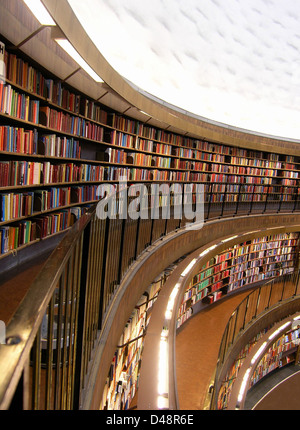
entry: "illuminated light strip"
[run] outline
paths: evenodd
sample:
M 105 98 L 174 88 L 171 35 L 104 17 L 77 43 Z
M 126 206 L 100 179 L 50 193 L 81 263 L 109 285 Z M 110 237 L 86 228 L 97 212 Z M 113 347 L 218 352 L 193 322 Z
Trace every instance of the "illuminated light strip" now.
M 208 248 L 199 254 L 199 257 L 202 257 L 208 253 L 212 250 L 216 248 L 218 245 L 216 244 Z
M 43 4 L 42 4 L 40 0 L 23 0 L 24 2 L 28 7 L 36 18 L 40 23 L 41 25 L 50 26 L 54 26 L 56 25 L 54 21 Z
M 55 38 L 54 40 L 72 57 L 74 61 L 84 69 L 95 81 L 99 83 L 104 82 L 94 71 L 86 62 L 75 49 L 67 39 L 63 38 Z
M 172 315 L 172 313 L 174 306 L 175 299 L 178 293 L 179 289 L 181 285 L 180 283 L 177 283 L 173 289 L 170 295 L 165 314 L 165 318 L 168 320 L 170 320 Z
M 185 277 L 195 264 L 197 260 L 195 259 L 197 258 L 194 258 L 185 269 L 181 274 L 182 277 Z
M 256 360 L 260 355 L 265 348 L 267 344 L 267 341 L 265 341 L 260 347 L 256 353 L 253 357 L 251 361 L 251 364 L 254 364 Z
M 225 243 L 229 241 L 238 237 L 238 235 L 234 235 L 236 236 L 233 236 L 229 238 L 225 239 L 220 242 Z
M 286 323 L 281 326 L 270 335 L 268 339 L 271 340 L 284 329 L 289 325 L 291 324 L 291 321 L 290 321 Z
M 157 407 L 160 409 L 167 408 L 169 407 L 168 390 L 169 392 L 168 385 L 168 329 L 163 329 L 161 333 L 159 353 L 159 358 L 158 381 L 158 388 Z
M 251 368 L 248 368 L 244 375 L 240 390 L 239 392 L 238 399 L 237 399 L 239 403 L 242 401 L 243 397 L 249 377 Z

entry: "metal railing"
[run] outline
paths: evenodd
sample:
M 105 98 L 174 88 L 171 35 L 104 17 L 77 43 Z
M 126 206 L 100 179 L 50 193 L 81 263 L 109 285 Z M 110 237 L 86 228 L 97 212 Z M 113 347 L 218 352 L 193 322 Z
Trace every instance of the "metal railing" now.
M 211 400 L 211 409 L 215 408 L 216 401 L 218 394 L 218 388 L 220 384 L 220 371 L 227 358 L 232 347 L 245 330 L 255 322 L 261 316 L 276 305 L 285 300 L 300 296 L 300 271 L 297 270 L 292 273 L 284 275 L 280 277 L 272 279 L 261 285 L 255 289 L 244 298 L 231 315 L 225 328 L 220 345 L 217 364 L 214 381 L 214 391 Z
M 89 365 L 95 344 L 101 335 L 101 329 L 108 308 L 122 278 L 130 266 L 147 247 L 168 233 L 184 226 L 188 220 L 183 216 L 178 219 L 174 216 L 179 205 L 184 206 L 184 198 L 178 202 L 170 197 L 168 218 L 164 218 L 160 206 L 158 218 L 144 217 L 110 217 L 98 218 L 96 206 L 92 208 L 77 221 L 50 256 L 39 275 L 33 282 L 28 292 L 8 326 L 6 344 L 0 346 L 0 408 L 41 409 L 79 409 L 89 370 Z M 250 199 L 246 199 L 241 187 L 235 197 L 235 202 L 230 201 L 227 185 L 217 199 L 213 184 L 205 189 L 204 221 L 226 216 L 284 211 L 299 211 L 298 193 L 289 201 L 285 201 L 285 194 L 276 194 L 266 193 L 264 201 L 256 201 L 255 185 Z M 148 209 L 158 203 L 148 198 Z M 133 199 L 127 195 L 127 208 Z M 121 204 L 119 199 L 116 206 Z

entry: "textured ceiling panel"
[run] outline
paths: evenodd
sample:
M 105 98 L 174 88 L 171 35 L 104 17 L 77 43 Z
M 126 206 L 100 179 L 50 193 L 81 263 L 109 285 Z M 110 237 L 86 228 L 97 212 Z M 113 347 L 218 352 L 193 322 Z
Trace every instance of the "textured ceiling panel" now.
M 68 0 L 87 32 L 104 56 L 118 72 L 139 87 L 181 108 L 207 118 L 235 126 L 270 134 L 295 138 L 300 138 L 300 72 L 300 2 L 292 0 L 144 0 Z

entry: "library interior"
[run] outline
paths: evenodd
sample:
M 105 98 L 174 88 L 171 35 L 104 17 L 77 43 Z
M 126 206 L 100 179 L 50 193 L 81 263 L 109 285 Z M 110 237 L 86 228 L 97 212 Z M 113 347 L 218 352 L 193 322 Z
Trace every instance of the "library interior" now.
M 153 0 L 149 2 L 110 0 L 0 0 L 0 410 L 194 411 L 279 410 L 300 410 L 300 200 L 299 189 L 300 157 L 299 100 L 300 6 L 291 0 L 227 0 Z

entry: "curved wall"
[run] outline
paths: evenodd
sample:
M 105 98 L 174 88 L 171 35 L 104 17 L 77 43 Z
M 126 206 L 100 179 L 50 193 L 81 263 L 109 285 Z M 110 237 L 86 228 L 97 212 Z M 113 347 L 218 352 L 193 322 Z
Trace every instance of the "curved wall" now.
M 237 234 L 246 234 L 251 238 L 255 233 L 258 237 L 264 231 L 271 228 L 271 232 L 278 233 L 289 231 L 299 231 L 300 225 L 300 215 L 278 214 L 259 216 L 232 218 L 207 222 L 200 230 L 187 231 L 183 229 L 168 235 L 147 249 L 131 267 L 124 277 L 108 313 L 103 328 L 103 334 L 97 343 L 89 377 L 89 381 L 82 409 L 98 409 L 101 399 L 105 382 L 117 344 L 127 320 L 142 294 L 155 278 L 169 265 L 184 255 L 189 255 L 171 275 L 160 294 L 154 308 L 147 332 L 139 385 L 139 409 L 149 409 L 156 408 L 156 388 L 153 384 L 157 374 L 157 363 L 153 357 L 155 343 L 159 342 L 163 321 L 164 313 L 171 291 L 183 268 L 183 262 L 185 266 L 194 258 L 193 251 L 197 255 L 213 243 Z M 178 307 L 186 286 L 193 276 L 212 254 L 208 253 L 200 259 L 186 278 L 178 298 Z M 151 369 L 151 373 L 147 371 L 143 374 L 143 366 Z M 221 245 L 226 248 L 233 243 L 227 242 Z M 172 390 L 174 402 L 176 402 L 173 386 Z M 231 242 L 238 242 L 241 238 L 236 238 Z M 175 326 L 175 318 L 172 325 Z
M 249 149 L 287 154 L 300 155 L 300 142 L 282 140 L 240 131 L 194 118 L 162 105 L 146 97 L 127 83 L 106 61 L 84 31 L 66 0 L 42 0 L 61 29 L 78 51 L 104 80 L 106 84 L 96 84 L 91 80 L 81 75 L 75 83 L 70 80 L 70 84 L 105 104 L 105 97 L 109 92 L 109 100 L 114 97 L 115 110 L 153 125 L 196 138 L 200 138 Z M 276 215 L 242 217 L 208 222 L 200 231 L 179 231 L 169 235 L 147 250 L 131 268 L 123 280 L 119 292 L 115 297 L 105 321 L 103 335 L 99 341 L 91 368 L 90 380 L 83 406 L 84 409 L 97 409 L 100 402 L 105 381 L 116 346 L 126 321 L 141 295 L 151 282 L 170 264 L 182 256 L 193 252 L 210 243 L 235 234 L 273 227 L 279 231 L 291 230 L 291 228 L 299 229 L 300 214 Z M 28 54 L 49 69 L 66 70 L 71 74 L 77 66 L 68 58 L 63 58 L 59 55 L 56 44 L 51 39 L 49 29 L 42 29 L 41 33 L 47 32 L 44 42 L 36 36 L 31 39 Z M 0 21 L 4 35 L 15 43 L 18 34 L 19 39 L 25 38 L 27 33 L 36 29 L 38 25 L 25 27 L 23 22 L 14 17 L 12 11 L 7 9 L 2 4 Z M 26 8 L 22 1 L 13 0 L 9 3 Z M 13 28 L 10 19 L 16 24 L 20 28 Z M 140 111 L 148 112 L 150 117 L 144 115 Z M 160 297 L 167 299 L 168 295 L 164 293 Z M 24 9 L 24 16 L 29 12 Z M 200 267 L 196 264 L 195 271 Z

